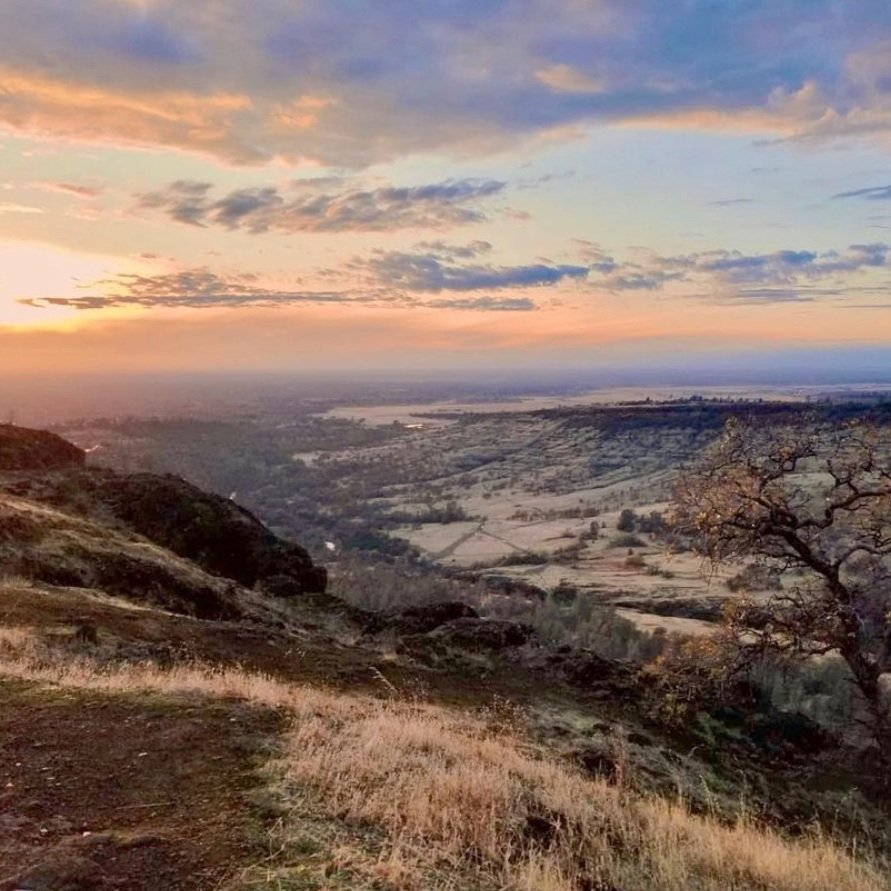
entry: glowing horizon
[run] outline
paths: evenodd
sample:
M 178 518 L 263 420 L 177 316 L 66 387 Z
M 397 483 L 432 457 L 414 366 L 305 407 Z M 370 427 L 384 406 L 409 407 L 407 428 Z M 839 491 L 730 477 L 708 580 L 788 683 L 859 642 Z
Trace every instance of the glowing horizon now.
M 486 8 L 474 3 L 356 4 L 262 0 L 254 5 L 92 0 L 63 7 L 35 0 L 0 9 L 0 371 L 157 371 L 576 364 L 610 361 L 628 365 L 666 355 L 757 354 L 759 350 L 866 350 L 891 346 L 890 238 L 891 126 L 891 12 L 876 0 L 845 9 L 824 0 L 718 6 L 699 0 L 669 14 L 654 0 L 633 4 L 512 0 Z

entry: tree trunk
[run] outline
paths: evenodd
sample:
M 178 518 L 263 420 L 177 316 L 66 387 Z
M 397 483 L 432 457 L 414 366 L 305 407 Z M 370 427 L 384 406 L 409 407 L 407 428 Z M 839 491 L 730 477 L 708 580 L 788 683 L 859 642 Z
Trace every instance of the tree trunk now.
M 881 669 L 865 657 L 857 645 L 850 648 L 841 650 L 841 654 L 854 676 L 858 689 L 862 695 L 869 712 L 873 735 L 877 746 L 886 784 L 891 784 L 891 726 L 883 699 L 880 681 Z

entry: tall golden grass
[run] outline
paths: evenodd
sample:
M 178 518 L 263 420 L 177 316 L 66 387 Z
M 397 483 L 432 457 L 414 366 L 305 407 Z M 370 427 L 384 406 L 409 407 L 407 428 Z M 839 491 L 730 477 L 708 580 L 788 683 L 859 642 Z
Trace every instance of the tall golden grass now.
M 585 776 L 522 739 L 517 733 L 470 714 L 423 703 L 328 692 L 230 668 L 182 665 L 165 670 L 151 664 L 105 664 L 63 648 L 46 646 L 26 629 L 0 629 L 0 675 L 96 691 L 186 693 L 238 698 L 290 711 L 294 721 L 285 741 L 280 777 L 281 795 L 299 797 L 308 789 L 319 815 L 346 827 L 371 827 L 384 841 L 373 854 L 331 852 L 334 860 L 349 861 L 357 883 L 306 887 L 470 888 L 533 891 L 887 891 L 891 886 L 878 865 L 854 856 L 817 832 L 791 841 L 772 829 L 743 820 L 731 825 L 689 813 L 683 805 Z M 285 841 L 301 832 L 303 815 L 297 809 L 284 817 L 277 834 Z

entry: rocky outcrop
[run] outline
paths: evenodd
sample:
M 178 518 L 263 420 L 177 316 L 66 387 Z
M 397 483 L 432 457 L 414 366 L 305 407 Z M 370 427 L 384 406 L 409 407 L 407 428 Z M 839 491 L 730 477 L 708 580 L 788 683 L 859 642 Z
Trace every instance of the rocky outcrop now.
M 118 529 L 136 533 L 181 557 L 193 562 L 206 572 L 234 581 L 246 587 L 258 587 L 274 598 L 325 592 L 327 585 L 327 574 L 324 568 L 314 565 L 307 551 L 298 545 L 278 538 L 252 514 L 229 499 L 206 492 L 178 477 L 170 475 L 136 474 L 125 475 L 103 468 L 76 468 L 53 473 L 13 474 L 0 482 L 0 491 L 111 525 Z
M 511 621 L 483 618 L 469 605 L 460 601 L 445 601 L 431 604 L 409 607 L 394 615 L 368 613 L 362 628 L 367 635 L 386 634 L 396 635 L 399 650 L 421 657 L 459 651 L 470 653 L 493 653 L 522 646 L 534 637 L 534 630 L 528 625 Z
M 510 621 L 472 617 L 467 616 L 444 622 L 426 633 L 402 634 L 399 638 L 397 650 L 431 664 L 436 664 L 448 659 L 460 661 L 473 656 L 490 656 L 515 649 L 531 641 L 534 637 L 532 626 Z
M 73 444 L 54 434 L 45 431 L 33 430 L 8 424 L 0 424 L 0 471 L 45 471 L 84 466 L 85 453 Z
M 388 624 L 389 628 L 401 634 L 423 634 L 431 632 L 447 623 L 461 619 L 479 619 L 478 614 L 471 606 L 459 601 L 447 601 L 423 606 L 416 606 L 407 608 L 391 619 Z
M 20 499 L 0 494 L 0 567 L 11 576 L 49 585 L 90 590 L 201 619 L 236 619 L 241 617 L 240 588 L 234 582 L 208 574 L 192 563 L 136 537 L 86 519 L 76 517 Z
M 621 660 L 606 659 L 587 649 L 563 646 L 555 648 L 542 647 L 524 654 L 523 663 L 527 668 L 555 678 L 585 692 L 590 698 L 620 701 L 630 701 L 639 699 L 642 691 L 637 678 L 637 672 L 633 666 Z
M 523 645 L 532 639 L 534 632 L 531 626 L 521 623 L 504 620 L 473 618 L 460 618 L 445 623 L 426 635 L 432 642 L 449 647 L 481 652 L 502 650 Z
M 205 492 L 178 477 L 167 475 L 136 474 L 105 479 L 96 491 L 96 496 L 118 521 L 154 542 L 197 564 L 207 571 L 251 587 L 258 583 L 274 596 L 294 596 L 304 593 L 324 593 L 327 583 L 327 571 L 314 565 L 307 551 L 298 545 L 278 538 L 251 513 L 230 500 Z

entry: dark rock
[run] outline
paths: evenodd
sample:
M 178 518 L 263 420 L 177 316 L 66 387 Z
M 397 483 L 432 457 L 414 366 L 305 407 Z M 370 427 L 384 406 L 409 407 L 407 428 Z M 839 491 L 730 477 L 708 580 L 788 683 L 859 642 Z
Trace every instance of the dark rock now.
M 554 676 L 580 689 L 592 698 L 625 700 L 637 698 L 641 695 L 634 670 L 627 662 L 603 658 L 589 650 L 563 646 L 555 649 L 540 649 L 523 655 L 523 663 L 527 668 Z
M 839 740 L 806 716 L 799 713 L 773 711 L 767 714 L 758 714 L 750 717 L 746 722 L 745 731 L 753 743 L 760 748 L 770 751 L 785 750 L 794 750 L 800 753 L 813 755 L 838 746 Z
M 285 596 L 326 591 L 327 570 L 314 565 L 307 551 L 298 545 L 278 538 L 251 513 L 228 499 L 204 491 L 176 476 L 144 474 L 122 475 L 107 469 L 92 468 L 7 480 L 2 484 L 5 492 L 133 531 L 197 565 L 211 574 L 234 580 L 246 587 L 252 587 L 264 579 L 280 578 L 265 587 L 283 592 L 282 578 L 290 579 Z
M 495 574 L 481 576 L 481 580 L 489 590 L 506 595 L 517 595 L 544 601 L 547 597 L 547 591 L 542 588 L 524 580 L 505 575 Z
M 272 597 L 281 598 L 288 598 L 298 596 L 303 593 L 303 587 L 297 580 L 290 576 L 286 575 L 274 575 L 262 579 L 259 584 L 260 589 L 264 593 Z
M 0 424 L 0 471 L 45 471 L 84 466 L 85 460 L 85 453 L 73 444 L 58 436 L 49 432 L 19 427 L 8 424 Z
M 596 686 L 611 682 L 620 678 L 625 679 L 629 673 L 627 667 L 616 661 L 604 659 L 591 652 L 577 649 L 557 660 L 557 666 L 563 675 L 569 682 L 579 686 Z
M 578 753 L 578 759 L 582 767 L 590 774 L 604 779 L 613 783 L 619 775 L 619 768 L 615 759 L 608 753 L 595 747 L 585 749 Z
M 450 647 L 460 648 L 472 651 L 496 651 L 523 645 L 533 637 L 534 632 L 531 626 L 521 623 L 503 620 L 475 618 L 459 618 L 443 624 L 426 635 L 432 641 Z
M 279 539 L 252 514 L 230 500 L 203 491 L 180 478 L 170 475 L 136 474 L 111 478 L 100 490 L 99 494 L 104 504 L 113 511 L 115 517 L 143 536 L 194 562 L 211 573 L 233 579 L 250 588 L 264 578 L 287 577 L 293 581 L 288 596 L 308 592 L 323 592 L 327 585 L 327 573 L 323 568 L 314 566 L 308 552 L 298 545 Z
M 710 622 L 716 622 L 722 617 L 727 597 L 687 597 L 673 596 L 669 597 L 632 598 L 624 597 L 609 601 L 612 606 L 636 610 L 640 612 L 667 617 L 678 617 Z
M 461 619 L 479 619 L 478 613 L 471 607 L 463 602 L 453 601 L 449 601 L 422 606 L 410 607 L 402 611 L 387 624 L 401 634 L 423 634 L 435 630 L 446 623 Z
M 235 585 L 207 576 L 201 581 L 158 560 L 139 559 L 129 554 L 89 549 L 89 546 L 70 544 L 65 556 L 49 554 L 32 554 L 9 563 L 16 573 L 54 586 L 96 589 L 129 599 L 151 603 L 175 613 L 193 616 L 200 619 L 227 620 L 239 618 L 244 614 L 238 603 L 238 593 Z
M 74 520 L 59 514 L 43 514 L 0 502 L 0 563 L 6 572 L 54 586 L 100 590 L 132 600 L 149 603 L 178 613 L 211 619 L 233 619 L 242 616 L 237 584 L 202 572 L 191 564 L 126 537 L 105 526 Z M 85 643 L 89 642 L 90 633 L 85 628 L 77 634 Z

